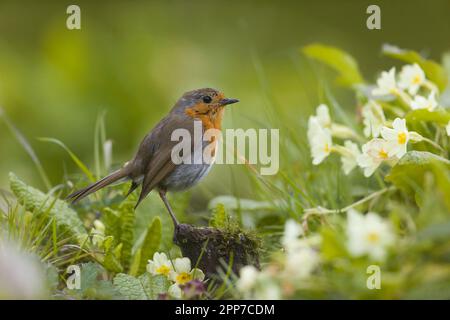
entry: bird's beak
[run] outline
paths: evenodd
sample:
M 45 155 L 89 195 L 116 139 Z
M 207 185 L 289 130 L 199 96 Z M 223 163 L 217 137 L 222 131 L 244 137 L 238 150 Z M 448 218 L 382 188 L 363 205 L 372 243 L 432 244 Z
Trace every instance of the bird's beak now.
M 220 99 L 219 103 L 222 107 L 223 106 L 236 103 L 240 101 L 237 99 L 231 99 L 225 98 L 221 100 Z

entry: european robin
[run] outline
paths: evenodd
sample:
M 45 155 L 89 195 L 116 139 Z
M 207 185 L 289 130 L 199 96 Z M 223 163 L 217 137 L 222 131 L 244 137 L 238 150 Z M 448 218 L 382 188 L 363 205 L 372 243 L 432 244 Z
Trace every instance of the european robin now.
M 211 128 L 220 130 L 225 106 L 238 102 L 239 100 L 226 98 L 220 91 L 209 88 L 204 88 L 187 92 L 178 100 L 167 116 L 160 121 L 144 138 L 140 144 L 137 152 L 133 159 L 125 164 L 122 168 L 94 183 L 69 195 L 66 199 L 71 199 L 73 203 L 119 180 L 131 180 L 131 186 L 127 196 L 135 190 L 138 186 L 142 185 L 141 192 L 135 208 L 153 189 L 157 189 L 175 225 L 179 225 L 176 217 L 166 197 L 166 191 L 179 191 L 188 189 L 200 181 L 209 171 L 214 161 L 203 160 L 177 164 L 172 159 L 172 149 L 178 142 L 171 139 L 172 132 L 177 129 L 186 129 L 194 137 L 194 121 L 201 121 L 202 133 Z M 195 154 L 203 154 L 204 148 L 209 145 L 208 141 L 204 141 L 199 144 L 192 144 L 191 157 Z M 212 146 L 216 148 L 217 143 Z

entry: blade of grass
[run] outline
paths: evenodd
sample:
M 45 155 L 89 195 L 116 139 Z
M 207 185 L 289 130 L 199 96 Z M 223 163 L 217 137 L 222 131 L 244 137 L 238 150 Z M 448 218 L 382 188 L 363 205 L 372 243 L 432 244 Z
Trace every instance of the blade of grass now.
M 17 128 L 13 123 L 7 116 L 1 106 L 0 109 L 0 116 L 4 121 L 8 128 L 20 144 L 28 154 L 37 168 L 40 176 L 47 190 L 51 189 L 51 183 L 41 163 L 34 150 L 28 141 L 25 137 Z
M 64 143 L 57 139 L 53 138 L 42 137 L 37 139 L 40 141 L 53 143 L 57 145 L 58 145 L 64 149 L 69 155 L 74 162 L 83 172 L 91 182 L 95 182 L 96 180 L 93 174 L 92 173 L 82 161 L 69 149 Z

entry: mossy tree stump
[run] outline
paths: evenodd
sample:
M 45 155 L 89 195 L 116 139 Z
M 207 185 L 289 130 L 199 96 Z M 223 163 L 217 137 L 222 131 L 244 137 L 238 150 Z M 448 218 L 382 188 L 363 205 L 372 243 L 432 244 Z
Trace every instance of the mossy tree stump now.
M 183 256 L 190 258 L 194 266 L 198 262 L 198 266 L 205 274 L 209 278 L 217 274 L 219 269 L 231 265 L 233 273 L 239 274 L 239 270 L 244 266 L 248 265 L 252 265 L 259 268 L 259 248 L 260 244 L 257 238 L 238 230 L 230 230 L 207 227 L 196 227 L 186 224 L 180 224 L 175 227 L 174 234 L 174 243 L 178 245 L 181 249 Z

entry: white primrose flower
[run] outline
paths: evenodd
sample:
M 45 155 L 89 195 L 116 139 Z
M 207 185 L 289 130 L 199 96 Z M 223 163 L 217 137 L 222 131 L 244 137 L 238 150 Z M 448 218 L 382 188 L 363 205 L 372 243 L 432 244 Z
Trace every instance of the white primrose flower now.
M 330 127 L 332 123 L 331 118 L 329 114 L 329 110 L 328 106 L 324 104 L 320 104 L 316 109 L 316 114 L 315 118 L 318 120 L 319 124 L 323 127 Z
M 299 236 L 303 235 L 303 229 L 301 225 L 293 219 L 288 219 L 285 224 L 284 233 L 282 239 L 282 245 L 287 249 L 291 247 L 297 241 Z
M 281 298 L 281 290 L 277 284 L 272 283 L 268 283 L 261 287 L 261 289 L 255 292 L 255 297 L 253 297 L 257 300 L 280 300 Z
M 327 128 L 323 128 L 315 117 L 310 117 L 308 123 L 308 136 L 312 158 L 313 158 L 313 164 L 316 165 L 320 164 L 331 152 L 332 142 L 331 131 Z
M 364 169 L 364 176 L 367 177 L 371 176 L 383 161 L 391 160 L 388 153 L 389 147 L 388 142 L 382 139 L 377 138 L 371 140 L 362 146 L 362 154 L 357 157 L 357 162 L 360 167 Z
M 448 136 L 450 136 L 450 121 L 449 121 L 446 127 L 446 131 Z
M 406 126 L 406 120 L 404 119 L 396 118 L 393 123 L 393 128 L 383 127 L 381 131 L 382 137 L 387 141 L 389 145 L 388 150 L 388 156 L 391 157 L 395 156 L 401 158 L 407 151 L 407 144 L 409 140 L 409 133 Z
M 396 71 L 395 70 L 395 66 L 388 71 L 383 71 L 380 76 L 377 80 L 377 87 L 372 90 L 372 94 L 375 95 L 381 95 L 396 94 L 398 90 L 395 75 Z
M 368 255 L 371 259 L 380 261 L 384 259 L 386 254 L 386 248 L 393 244 L 395 237 L 390 224 L 387 220 L 385 220 L 375 213 L 371 212 L 364 215 L 354 210 L 349 210 L 347 216 L 347 239 L 348 237 L 347 247 L 351 255 L 357 257 L 365 255 Z
M 435 91 L 433 91 L 429 94 L 428 98 L 418 95 L 415 96 L 413 101 L 411 103 L 411 108 L 415 110 L 418 109 L 427 109 L 428 111 L 432 111 L 437 107 L 438 103 L 435 97 Z
M 167 257 L 165 253 L 161 253 L 155 252 L 153 256 L 153 260 L 148 260 L 147 269 L 148 272 L 153 275 L 163 275 L 168 277 L 173 270 L 172 264 L 171 262 Z
M 242 292 L 247 292 L 253 289 L 257 281 L 260 272 L 253 266 L 251 264 L 240 269 L 239 274 L 240 276 L 237 282 L 237 288 Z
M 362 107 L 362 113 L 364 128 L 364 134 L 367 138 L 371 136 L 376 139 L 380 134 L 381 129 L 384 124 L 386 120 L 382 107 L 379 104 L 372 100 L 371 100 Z
M 169 278 L 176 283 L 169 287 L 168 294 L 176 298 L 181 298 L 182 294 L 182 289 L 181 291 L 180 285 L 184 285 L 192 280 L 198 280 L 203 281 L 205 277 L 204 273 L 198 268 L 191 269 L 191 262 L 189 258 L 186 257 L 182 258 L 178 258 L 173 261 L 174 269 L 169 273 Z
M 285 272 L 288 278 L 297 279 L 304 279 L 310 276 L 312 272 L 316 269 L 320 261 L 320 257 L 317 251 L 312 248 L 303 241 L 298 240 L 298 244 L 295 249 L 287 251 L 285 263 Z
M 345 152 L 342 153 L 341 157 L 342 167 L 345 174 L 348 175 L 357 165 L 357 159 L 361 154 L 357 144 L 349 140 L 344 141 Z
M 421 85 L 422 85 L 426 82 L 425 74 L 421 67 L 417 64 L 410 65 L 404 65 L 399 75 L 399 87 L 403 89 L 408 91 L 412 95 L 416 95 Z

